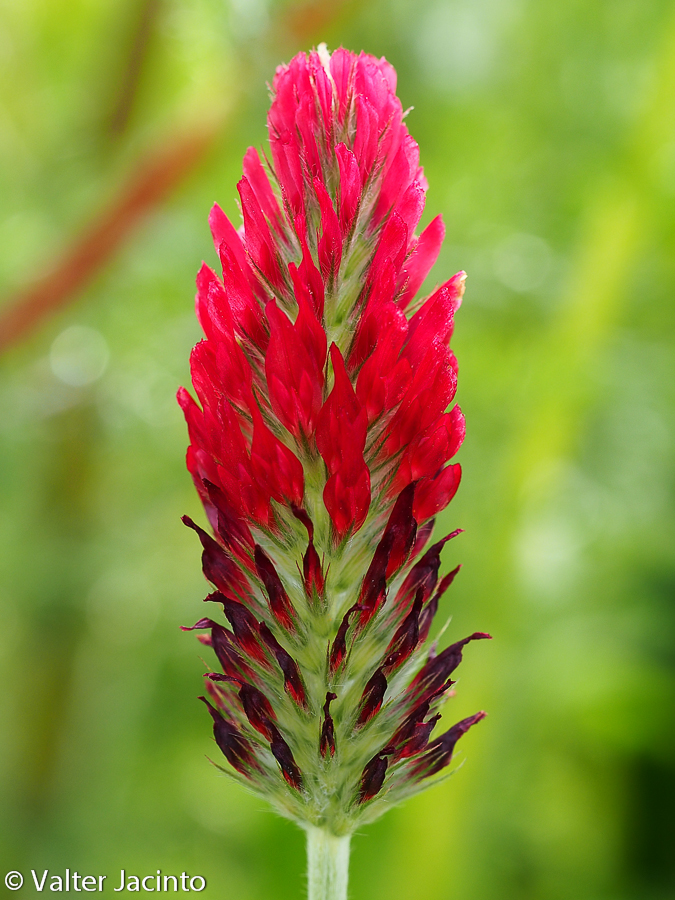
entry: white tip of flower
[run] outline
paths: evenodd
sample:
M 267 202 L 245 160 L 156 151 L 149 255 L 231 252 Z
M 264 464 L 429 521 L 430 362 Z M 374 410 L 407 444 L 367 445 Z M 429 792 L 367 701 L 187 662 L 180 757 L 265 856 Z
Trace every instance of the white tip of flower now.
M 330 70 L 330 63 L 331 55 L 329 51 L 325 42 L 321 42 L 317 47 L 317 52 L 323 66 L 328 74 Z
M 462 299 L 465 291 L 465 284 L 467 276 L 466 272 L 460 271 L 457 275 L 458 284 L 458 288 L 457 309 L 461 306 Z

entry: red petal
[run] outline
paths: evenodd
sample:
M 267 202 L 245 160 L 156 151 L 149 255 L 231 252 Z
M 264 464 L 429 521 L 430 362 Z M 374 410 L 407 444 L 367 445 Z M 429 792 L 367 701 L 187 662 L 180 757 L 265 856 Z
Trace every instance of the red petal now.
M 254 424 L 251 454 L 251 464 L 256 477 L 265 485 L 275 500 L 301 506 L 304 492 L 304 477 L 302 465 L 292 451 L 277 438 L 264 423 L 261 414 L 254 405 L 252 411 Z
M 309 295 L 310 303 L 318 321 L 322 320 L 324 309 L 325 291 L 322 277 L 314 262 L 306 240 L 306 222 L 304 216 L 298 216 L 295 221 L 295 227 L 301 246 L 303 256 L 300 265 L 297 269 L 303 295 Z M 292 276 L 296 266 L 292 263 L 288 266 Z
M 209 217 L 209 224 L 213 237 L 216 252 L 220 252 L 221 245 L 224 243 L 233 254 L 242 272 L 250 270 L 243 245 L 240 236 L 217 202 L 211 209 Z
M 419 165 L 419 147 L 412 137 L 406 133 L 403 137 L 394 156 L 389 155 L 387 170 L 383 177 L 378 201 L 372 221 L 376 224 L 397 205 L 398 200 L 408 191 L 416 175 Z M 412 226 L 408 229 L 411 235 L 421 215 L 420 209 L 417 214 L 413 213 L 411 218 Z M 424 204 L 422 190 L 422 209 Z
M 299 294 L 300 311 L 293 326 L 286 313 L 279 309 L 274 301 L 268 304 L 266 310 L 271 336 L 265 359 L 265 367 L 272 408 L 285 427 L 298 439 L 303 434 L 310 438 L 313 433 L 315 422 L 322 403 L 323 383 L 323 369 L 326 353 L 326 342 L 325 333 L 310 310 L 307 301 Z
M 279 181 L 284 199 L 293 215 L 299 215 L 305 210 L 303 201 L 304 189 L 301 162 L 301 148 L 292 131 L 288 128 L 276 133 L 270 123 L 270 143 L 275 172 Z
M 417 242 L 414 250 L 402 269 L 397 290 L 401 291 L 398 302 L 401 308 L 405 309 L 412 300 L 437 259 L 445 234 L 445 227 L 441 216 L 439 215 L 424 229 Z
M 329 283 L 336 278 L 340 267 L 342 251 L 342 237 L 337 215 L 330 197 L 325 187 L 319 179 L 314 178 L 314 187 L 319 203 L 321 215 L 322 235 L 318 243 L 318 256 L 321 272 L 325 281 Z
M 317 446 L 331 474 L 338 470 L 343 453 L 362 453 L 365 443 L 367 427 L 366 414 L 357 398 L 345 368 L 344 360 L 336 345 L 332 343 L 330 351 L 334 374 L 334 384 L 331 393 L 322 407 L 318 417 L 316 433 Z
M 390 263 L 397 275 L 404 262 L 407 250 L 409 233 L 406 225 L 401 217 L 395 211 L 388 219 L 383 231 L 369 271 L 367 280 L 369 284 L 375 283 L 380 277 L 385 266 Z
M 365 182 L 373 166 L 377 155 L 378 129 L 378 115 L 375 109 L 364 96 L 357 95 L 355 99 L 356 115 L 356 133 L 354 139 L 353 151 L 358 163 L 362 179 Z
M 223 270 L 223 300 L 213 295 L 213 286 L 211 286 L 211 299 L 217 308 L 223 306 L 227 303 L 231 311 L 233 322 L 238 332 L 249 339 L 252 344 L 264 351 L 268 340 L 268 336 L 263 324 L 262 308 L 243 272 L 232 249 L 224 242 L 220 245 L 219 252 Z M 257 291 L 262 292 L 258 284 Z
M 220 333 L 218 329 L 214 327 L 208 312 L 208 300 L 209 288 L 212 283 L 218 283 L 219 280 L 215 272 L 207 265 L 203 262 L 196 279 L 197 289 L 197 293 L 195 299 L 195 307 L 198 320 L 206 337 L 212 340 L 218 339 Z
M 257 201 L 266 217 L 277 233 L 285 240 L 285 230 L 282 215 L 276 198 L 273 192 L 266 172 L 260 160 L 257 150 L 253 147 L 249 147 L 243 159 L 243 171 L 251 186 Z
M 453 330 L 455 312 L 461 302 L 466 276 L 464 272 L 459 272 L 432 294 L 417 313 L 410 319 L 409 338 L 404 353 L 414 367 L 419 362 L 431 345 L 447 345 Z
M 339 217 L 340 226 L 343 238 L 347 236 L 352 226 L 360 201 L 362 183 L 356 156 L 341 142 L 336 146 L 335 150 L 340 172 L 340 184 Z
M 279 253 L 267 222 L 258 203 L 248 179 L 242 178 L 238 183 L 237 188 L 240 195 L 243 215 L 246 247 L 254 264 L 266 280 L 277 290 L 284 290 L 284 284 L 279 261 Z
M 458 489 L 461 477 L 461 467 L 458 463 L 446 467 L 435 478 L 426 478 L 419 482 L 416 493 L 414 509 L 415 518 L 420 522 L 424 521 L 444 509 L 450 502 Z
M 336 473 L 329 478 L 323 492 L 324 503 L 333 523 L 338 541 L 342 540 L 348 533 L 352 534 L 359 530 L 366 518 L 371 501 L 370 472 L 362 459 L 342 462 Z
M 339 48 L 331 54 L 330 65 L 330 70 L 338 97 L 339 102 L 338 119 L 343 122 L 348 103 L 353 87 L 353 78 L 354 68 L 356 60 L 354 55 L 343 48 Z

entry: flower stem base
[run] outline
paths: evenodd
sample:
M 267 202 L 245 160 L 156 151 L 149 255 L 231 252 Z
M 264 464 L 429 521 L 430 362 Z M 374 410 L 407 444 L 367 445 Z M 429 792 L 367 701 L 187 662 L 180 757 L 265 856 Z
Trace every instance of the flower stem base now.
M 309 827 L 307 832 L 308 876 L 308 900 L 346 900 L 347 894 L 350 841 L 350 835 L 338 837 L 321 828 Z

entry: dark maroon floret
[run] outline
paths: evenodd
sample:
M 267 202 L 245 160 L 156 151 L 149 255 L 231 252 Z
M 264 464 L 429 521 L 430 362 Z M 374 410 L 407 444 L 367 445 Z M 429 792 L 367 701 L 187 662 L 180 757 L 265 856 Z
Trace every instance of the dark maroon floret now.
M 272 740 L 274 735 L 273 724 L 276 717 L 268 699 L 260 690 L 247 683 L 243 683 L 240 688 L 239 695 L 246 716 L 253 727 L 268 740 Z
M 358 794 L 358 803 L 364 803 L 376 796 L 380 791 L 384 782 L 388 766 L 388 760 L 385 750 L 374 756 L 366 765 L 362 774 Z
M 258 622 L 254 615 L 242 604 L 237 601 L 225 596 L 220 591 L 207 596 L 206 600 L 221 603 L 225 614 L 232 627 L 236 640 L 243 653 L 251 657 L 267 668 L 270 664 L 259 639 Z
M 273 653 L 284 676 L 286 689 L 296 703 L 300 706 L 307 708 L 307 699 L 298 664 L 279 643 L 270 630 L 264 623 L 260 623 L 259 628 L 260 634 L 263 640 Z
M 462 659 L 462 648 L 472 640 L 492 638 L 489 634 L 477 632 L 468 637 L 451 645 L 436 656 L 429 658 L 412 683 L 410 691 L 419 694 L 424 698 L 430 696 L 442 686 L 460 663 Z
M 245 595 L 250 593 L 250 587 L 246 578 L 239 567 L 220 545 L 188 516 L 182 516 L 182 522 L 198 534 L 203 548 L 202 557 L 202 566 L 205 577 L 222 592 L 234 592 Z
M 397 630 L 388 648 L 382 669 L 388 674 L 404 663 L 414 651 L 419 642 L 419 621 L 422 605 L 422 588 L 419 588 L 411 610 Z
M 415 542 L 417 531 L 417 523 L 413 515 L 413 506 L 416 483 L 412 482 L 401 491 L 392 510 L 385 531 L 385 536 L 391 535 L 392 539 L 386 571 L 386 577 L 390 578 L 406 561 Z
M 447 542 L 462 532 L 460 528 L 445 537 L 430 547 L 419 561 L 411 570 L 398 593 L 396 599 L 396 604 L 404 604 L 408 602 L 417 594 L 418 590 L 422 589 L 424 602 L 430 596 L 436 585 L 440 566 L 440 553 Z
M 486 712 L 480 711 L 472 716 L 460 721 L 439 737 L 430 743 L 427 751 L 421 758 L 415 768 L 415 772 L 421 777 L 428 777 L 440 771 L 448 765 L 451 761 L 456 743 L 472 726 L 486 716 Z
M 212 717 L 214 725 L 214 737 L 219 747 L 230 764 L 239 772 L 250 777 L 250 769 L 260 769 L 255 757 L 252 745 L 243 737 L 234 724 L 226 720 L 209 702 L 205 697 L 200 697 L 207 707 Z
M 303 782 L 302 775 L 295 761 L 292 753 L 287 743 L 275 727 L 270 745 L 270 750 L 279 764 L 283 775 L 288 784 L 300 792 L 303 788 Z
M 249 527 L 232 509 L 221 489 L 207 479 L 203 479 L 203 484 L 209 501 L 217 513 L 216 525 L 218 534 L 226 547 L 239 557 L 243 561 L 250 560 L 250 553 L 253 549 L 254 543 Z
M 336 636 L 331 647 L 329 658 L 329 665 L 331 674 L 335 673 L 344 660 L 347 652 L 346 643 L 346 637 L 350 624 L 350 617 L 357 611 L 361 609 L 360 605 L 355 605 L 348 610 L 345 614 L 336 634 Z
M 365 724 L 378 712 L 382 705 L 383 699 L 387 689 L 387 680 L 380 667 L 375 672 L 366 685 L 361 700 L 356 726 L 358 728 Z
M 333 700 L 337 699 L 337 695 L 333 692 L 327 692 L 326 696 L 326 700 L 323 708 L 324 718 L 322 725 L 320 740 L 320 750 L 321 756 L 325 758 L 328 756 L 333 757 L 336 751 L 336 745 L 333 719 L 330 713 L 330 704 Z
M 419 641 L 421 645 L 427 638 L 434 618 L 438 609 L 439 601 L 454 580 L 462 565 L 459 565 L 445 576 L 441 581 L 433 595 L 424 607 L 420 615 L 419 622 Z
M 240 673 L 252 675 L 252 671 L 239 650 L 233 637 L 228 630 L 214 622 L 211 629 L 212 645 L 225 674 L 236 677 Z
M 257 573 L 263 583 L 268 596 L 270 608 L 276 620 L 285 628 L 290 630 L 293 626 L 293 618 L 294 610 L 273 563 L 261 547 L 256 544 L 254 556 Z

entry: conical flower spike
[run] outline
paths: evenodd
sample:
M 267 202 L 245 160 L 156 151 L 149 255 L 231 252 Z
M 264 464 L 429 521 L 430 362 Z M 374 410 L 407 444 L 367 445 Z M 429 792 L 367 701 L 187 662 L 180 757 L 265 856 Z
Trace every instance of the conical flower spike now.
M 458 488 L 462 470 L 453 460 L 465 435 L 464 417 L 454 404 L 458 368 L 449 344 L 464 288 L 464 272 L 455 275 L 425 298 L 415 297 L 439 252 L 445 229 L 439 216 L 418 235 L 427 184 L 396 93 L 396 73 L 386 60 L 322 47 L 279 68 L 273 81 L 268 152 L 246 151 L 239 189 L 243 224 L 238 230 L 215 205 L 209 219 L 223 276 L 203 265 L 197 277 L 196 311 L 205 336 L 191 354 L 191 373 L 196 400 L 183 388 L 178 395 L 189 429 L 188 465 L 213 534 L 184 517 L 201 541 L 203 573 L 214 589 L 207 597 L 216 611 L 196 622 L 203 643 L 212 647 L 221 670 L 206 674 L 207 705 L 223 769 L 309 832 L 311 900 L 345 900 L 348 835 L 396 803 L 436 781 L 451 763 L 457 740 L 484 715 L 481 711 L 433 737 L 465 645 L 488 635 L 478 632 L 438 652 L 425 646 L 439 602 L 460 568 L 441 576 L 443 550 L 457 530 L 428 546 L 436 515 L 446 507 Z

